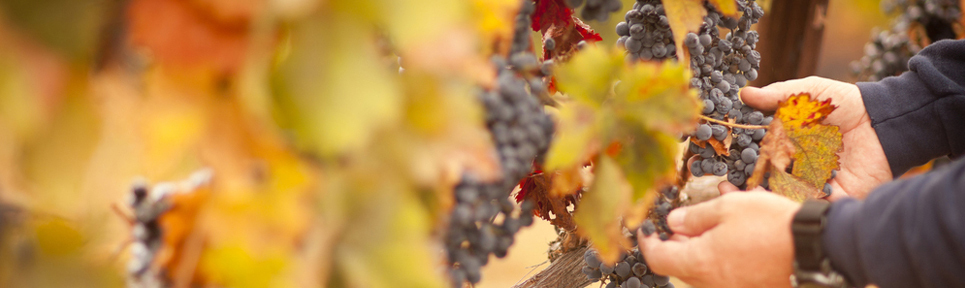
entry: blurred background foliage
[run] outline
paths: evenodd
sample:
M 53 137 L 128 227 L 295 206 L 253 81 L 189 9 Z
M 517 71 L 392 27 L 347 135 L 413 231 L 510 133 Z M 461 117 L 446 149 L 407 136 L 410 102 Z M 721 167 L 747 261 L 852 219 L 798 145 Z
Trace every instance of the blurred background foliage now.
M 518 1 L 487 0 L 6 0 L 0 1 L 0 287 L 119 287 L 127 284 L 130 232 L 126 202 L 132 181 L 141 175 L 151 182 L 179 181 L 198 169 L 211 168 L 215 175 L 206 199 L 180 221 L 168 223 L 186 236 L 161 250 L 191 258 L 152 262 L 152 269 L 166 271 L 174 284 L 186 286 L 277 287 L 440 287 L 445 280 L 438 266 L 444 259 L 432 240 L 442 210 L 449 205 L 448 186 L 458 180 L 459 170 L 472 169 L 491 178 L 497 168 L 475 99 L 476 88 L 492 85 L 492 69 L 484 56 L 504 49 Z M 849 81 L 849 62 L 859 58 L 872 27 L 888 24 L 874 0 L 831 0 L 829 10 L 817 75 Z M 480 287 L 510 287 L 545 259 L 546 244 L 557 237 L 549 224 L 541 221 L 521 233 L 508 257 L 487 264 Z M 611 17 L 609 23 L 589 22 L 609 47 L 617 40 L 613 27 L 623 17 Z

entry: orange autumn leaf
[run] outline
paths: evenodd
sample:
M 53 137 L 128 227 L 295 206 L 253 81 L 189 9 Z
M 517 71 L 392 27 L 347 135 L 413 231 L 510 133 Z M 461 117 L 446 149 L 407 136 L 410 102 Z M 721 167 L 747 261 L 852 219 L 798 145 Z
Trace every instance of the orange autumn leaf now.
M 127 12 L 130 41 L 135 45 L 147 49 L 156 61 L 178 67 L 188 67 L 210 69 L 216 72 L 230 74 L 237 71 L 245 62 L 245 54 L 248 48 L 249 18 L 251 13 L 244 9 L 231 10 L 219 9 L 220 13 L 213 13 L 215 7 L 230 6 L 245 6 L 241 4 L 230 5 L 204 2 L 194 5 L 188 1 L 162 0 L 135 0 L 130 3 Z
M 184 256 L 200 256 L 196 253 L 185 253 L 185 248 L 191 244 L 200 245 L 201 235 L 195 235 L 196 231 L 195 224 L 198 214 L 208 197 L 210 190 L 209 186 L 210 176 L 209 171 L 200 171 L 192 175 L 192 179 L 185 181 L 176 190 L 164 197 L 164 201 L 169 208 L 158 217 L 158 225 L 163 232 L 159 250 L 153 262 L 155 266 L 166 272 L 168 279 L 178 279 L 178 275 L 187 271 L 193 274 L 193 266 L 198 259 L 188 259 Z M 191 247 L 192 251 L 201 247 Z M 194 279 L 184 279 L 189 282 Z M 190 237 L 193 241 L 188 241 Z
M 775 118 L 779 119 L 787 125 L 784 126 L 795 127 L 802 127 L 817 123 L 825 119 L 837 107 L 831 104 L 831 98 L 824 101 L 811 100 L 810 94 L 806 93 L 790 96 L 785 102 L 783 102 L 775 114 Z

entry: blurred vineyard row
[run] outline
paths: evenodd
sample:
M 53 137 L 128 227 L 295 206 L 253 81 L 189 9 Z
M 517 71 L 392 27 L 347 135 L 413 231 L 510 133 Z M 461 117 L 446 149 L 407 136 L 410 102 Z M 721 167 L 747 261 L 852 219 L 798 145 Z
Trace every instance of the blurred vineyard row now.
M 472 169 L 491 178 L 497 169 L 479 110 L 473 100 L 478 88 L 492 85 L 492 72 L 485 55 L 506 52 L 518 1 L 371 0 L 3 0 L 0 9 L 0 287 L 120 287 L 135 281 L 130 271 L 133 209 L 128 206 L 132 182 L 143 177 L 154 190 L 162 180 L 178 183 L 203 168 L 213 171 L 212 182 L 201 188 L 174 185 L 188 197 L 176 198 L 183 208 L 160 223 L 179 237 L 165 240 L 150 268 L 164 271 L 176 286 L 289 287 L 440 287 L 445 280 L 434 264 L 445 261 L 429 238 L 451 199 L 446 192 L 462 170 Z M 847 62 L 858 59 L 871 26 L 886 23 L 875 1 L 831 1 L 824 44 L 817 74 L 847 80 Z M 556 234 L 542 222 L 524 233 L 508 259 L 491 262 L 481 287 L 509 287 L 545 258 L 532 258 Z M 613 28 L 621 17 L 611 17 L 610 23 L 588 22 L 604 39 L 599 45 L 612 46 L 616 38 Z M 400 59 L 407 73 L 399 75 Z

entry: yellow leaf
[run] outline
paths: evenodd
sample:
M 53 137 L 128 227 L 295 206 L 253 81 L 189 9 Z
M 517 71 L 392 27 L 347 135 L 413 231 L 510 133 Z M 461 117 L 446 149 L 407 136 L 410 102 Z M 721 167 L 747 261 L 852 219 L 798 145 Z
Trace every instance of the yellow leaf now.
M 810 127 L 805 127 L 791 130 L 789 134 L 790 139 L 797 149 L 794 155 L 795 162 L 793 167 L 792 174 L 798 177 L 816 187 L 822 188 L 824 184 L 831 178 L 832 170 L 840 169 L 838 161 L 839 157 L 836 153 L 842 150 L 841 134 L 838 126 L 822 125 L 815 125 Z
M 614 105 L 614 109 L 623 114 L 623 117 L 637 121 L 648 129 L 670 133 L 682 133 L 694 129 L 700 107 L 696 90 L 690 88 L 690 82 L 691 76 L 690 69 L 675 62 L 666 62 L 658 64 L 647 62 L 637 62 L 628 68 L 620 77 L 621 81 L 615 88 L 615 100 L 624 99 L 626 100 Z
M 608 97 L 611 91 L 611 87 L 624 63 L 624 58 L 622 52 L 612 51 L 608 52 L 603 46 L 590 45 L 573 56 L 568 62 L 561 65 L 555 74 L 559 91 L 563 92 L 581 102 L 598 108 Z
M 586 163 L 594 153 L 600 149 L 601 123 L 596 112 L 590 107 L 574 103 L 561 108 L 555 137 L 547 154 L 546 169 L 551 170 L 564 169 L 570 167 L 579 167 Z
M 630 243 L 623 234 L 619 219 L 629 207 L 630 189 L 623 176 L 617 163 L 606 155 L 602 155 L 598 160 L 595 169 L 595 176 L 590 191 L 585 192 L 575 216 L 575 220 L 578 226 L 577 231 L 580 235 L 589 239 L 600 254 L 601 259 L 607 263 L 615 263 L 621 253 L 630 247 Z
M 512 39 L 512 32 L 515 25 L 514 21 L 516 13 L 520 5 L 520 1 L 514 0 L 472 0 L 476 26 L 481 35 L 482 43 L 495 43 L 497 39 L 507 40 Z M 483 55 L 487 55 L 497 51 L 483 51 Z M 492 48 L 487 44 L 485 48 Z
M 739 17 L 738 12 L 738 8 L 736 0 L 709 0 L 720 12 L 726 16 L 732 17 L 736 18 Z
M 686 67 L 689 67 L 689 57 L 685 55 L 684 38 L 688 32 L 697 32 L 703 22 L 703 18 L 707 13 L 703 5 L 703 0 L 662 0 L 669 21 L 669 25 L 673 34 L 676 47 L 677 58 L 682 59 L 681 63 Z
M 643 199 L 660 184 L 669 183 L 674 179 L 675 171 L 675 158 L 679 145 L 677 139 L 661 132 L 645 130 L 637 127 L 629 126 L 627 130 L 630 139 L 625 140 L 622 148 L 616 158 L 633 190 L 631 204 Z
M 60 219 L 50 219 L 39 224 L 35 227 L 35 231 L 37 239 L 37 243 L 41 251 L 48 255 L 55 256 L 63 256 L 72 253 L 77 252 L 83 244 L 83 235 L 67 221 Z
M 398 190 L 409 188 L 397 183 L 383 184 L 375 190 L 360 192 L 366 194 L 353 208 L 350 226 L 342 237 L 342 241 L 335 249 L 335 263 L 345 275 L 343 281 L 356 284 L 349 287 L 371 287 L 375 288 L 392 287 L 443 287 L 441 275 L 437 274 L 429 239 L 430 221 L 424 209 L 410 193 Z
M 802 202 L 808 199 L 815 199 L 823 196 L 824 194 L 822 190 L 818 189 L 801 179 L 795 176 L 778 169 L 774 169 L 770 171 L 769 184 L 773 192 L 784 196 L 798 202 Z
M 240 245 L 226 245 L 226 246 L 207 249 L 202 256 L 199 265 L 200 272 L 214 283 L 220 283 L 228 287 L 252 288 L 265 287 L 271 287 L 281 279 L 276 279 L 289 261 L 288 255 L 279 254 L 271 255 L 252 255 L 252 250 Z
M 301 145 L 323 156 L 332 156 L 354 148 L 364 147 L 382 125 L 398 121 L 401 116 L 402 99 L 397 79 L 378 61 L 379 55 L 373 40 L 373 32 L 367 24 L 344 16 L 326 16 L 315 17 L 293 30 L 292 54 L 283 65 L 279 76 L 284 103 L 289 111 L 295 111 L 297 115 L 279 115 L 290 121 L 290 125 L 298 132 Z

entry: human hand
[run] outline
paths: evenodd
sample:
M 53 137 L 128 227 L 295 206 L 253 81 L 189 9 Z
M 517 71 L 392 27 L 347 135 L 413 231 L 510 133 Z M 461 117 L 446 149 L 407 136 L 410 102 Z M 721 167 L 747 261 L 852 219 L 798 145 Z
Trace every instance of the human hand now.
M 661 241 L 656 234 L 646 237 L 639 235 L 639 246 L 650 268 L 657 274 L 674 276 L 696 287 L 790 287 L 789 277 L 792 273 L 793 245 L 790 225 L 794 215 L 800 207 L 798 203 L 759 188 L 746 193 L 730 193 L 700 204 L 675 209 L 667 216 L 668 225 L 676 234 L 667 241 Z
M 778 101 L 783 101 L 790 95 L 805 92 L 810 93 L 814 99 L 823 100 L 830 98 L 838 107 L 823 123 L 839 126 L 842 134 L 843 151 L 839 153 L 840 170 L 835 178 L 831 180 L 832 194 L 829 200 L 833 201 L 848 196 L 863 198 L 874 188 L 880 184 L 892 180 L 893 176 L 879 140 L 875 131 L 871 126 L 871 120 L 866 110 L 858 87 L 853 84 L 812 76 L 806 78 L 774 83 L 763 88 L 747 87 L 740 90 L 741 99 L 748 105 L 761 111 L 774 111 L 778 106 Z M 722 193 L 736 191 L 737 187 L 725 181 L 718 186 Z

